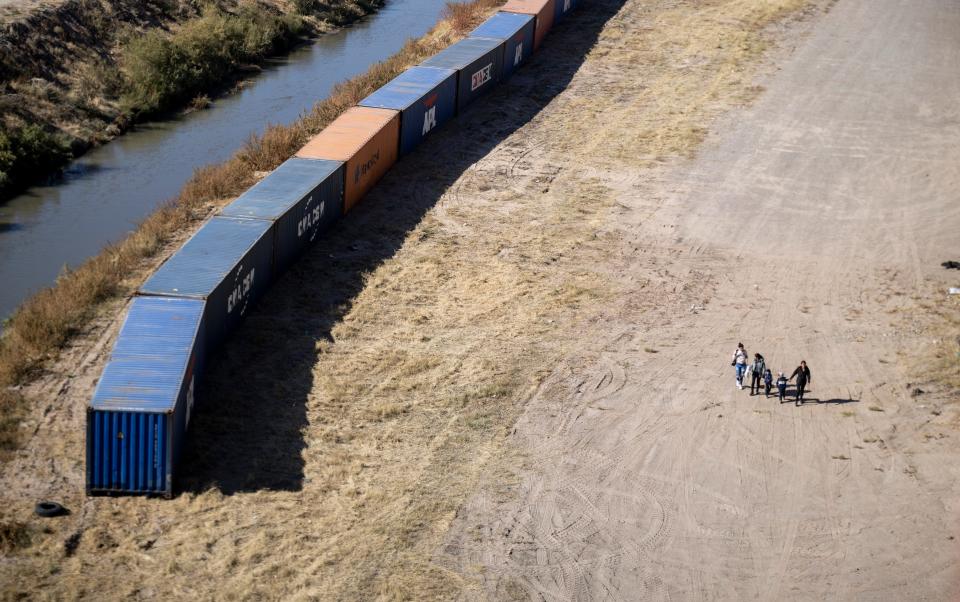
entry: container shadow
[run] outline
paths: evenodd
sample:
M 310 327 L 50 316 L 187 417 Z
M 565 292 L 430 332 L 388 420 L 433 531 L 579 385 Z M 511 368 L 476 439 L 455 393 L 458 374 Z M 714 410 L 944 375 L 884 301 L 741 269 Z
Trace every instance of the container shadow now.
M 506 83 L 478 101 L 422 144 L 416 151 L 402 158 L 356 209 L 337 224 L 316 245 L 279 278 L 232 339 L 209 362 L 183 460 L 179 489 L 196 493 L 213 487 L 225 494 L 263 490 L 299 491 L 303 486 L 305 468 L 304 453 L 309 444 L 307 410 L 313 386 L 313 370 L 319 355 L 318 342 L 331 339 L 331 331 L 348 311 L 352 300 L 364 289 L 364 276 L 395 255 L 413 228 L 468 169 L 535 116 L 567 86 L 594 45 L 603 26 L 621 8 L 619 0 L 601 0 L 577 11 L 555 28 L 536 55 Z

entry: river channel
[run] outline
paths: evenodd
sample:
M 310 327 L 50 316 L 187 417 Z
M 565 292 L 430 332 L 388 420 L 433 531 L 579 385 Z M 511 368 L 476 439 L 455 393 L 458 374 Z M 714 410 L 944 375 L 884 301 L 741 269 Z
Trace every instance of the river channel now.
M 55 184 L 36 187 L 0 206 L 0 318 L 8 315 L 30 294 L 53 283 L 64 266 L 76 266 L 111 242 L 119 241 L 163 201 L 174 196 L 197 167 L 227 159 L 254 133 L 262 132 L 268 124 L 288 124 L 326 95 L 334 84 L 364 71 L 372 64 L 398 51 L 406 39 L 423 35 L 438 19 L 446 0 L 389 0 L 379 12 L 344 30 L 325 36 L 282 59 L 271 61 L 250 85 L 235 94 L 216 100 L 211 108 L 168 121 L 138 125 L 136 129 L 74 161 Z

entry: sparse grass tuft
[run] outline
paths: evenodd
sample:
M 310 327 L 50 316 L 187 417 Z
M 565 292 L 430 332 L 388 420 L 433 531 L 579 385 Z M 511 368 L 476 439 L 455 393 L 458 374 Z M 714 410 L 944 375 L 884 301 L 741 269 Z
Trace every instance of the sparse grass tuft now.
M 876 412 L 882 412 L 886 411 L 881 407 L 876 405 L 872 405 L 867 408 L 871 411 Z
M 19 447 L 21 434 L 20 429 L 20 424 L 25 415 L 26 405 L 23 398 L 18 392 L 0 388 L 0 463 L 8 459 L 9 455 Z
M 32 539 L 29 528 L 26 524 L 19 522 L 10 522 L 6 523 L 0 523 L 0 552 L 9 554 L 28 547 L 32 544 Z
M 476 25 L 476 15 L 478 10 L 484 10 L 492 8 L 502 3 L 495 0 L 476 0 L 473 2 L 447 2 L 442 14 L 442 18 L 449 22 L 455 33 L 459 35 L 464 35 Z

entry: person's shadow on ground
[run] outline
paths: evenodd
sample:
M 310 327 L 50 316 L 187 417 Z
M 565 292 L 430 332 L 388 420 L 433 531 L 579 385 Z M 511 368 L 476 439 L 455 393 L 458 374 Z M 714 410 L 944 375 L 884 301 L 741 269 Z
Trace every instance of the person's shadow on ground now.
M 860 403 L 859 397 L 837 398 L 823 399 L 816 397 L 807 396 L 799 403 L 804 404 L 835 404 Z M 796 387 L 788 384 L 784 398 L 780 403 L 796 403 Z M 809 388 L 804 393 L 809 394 Z

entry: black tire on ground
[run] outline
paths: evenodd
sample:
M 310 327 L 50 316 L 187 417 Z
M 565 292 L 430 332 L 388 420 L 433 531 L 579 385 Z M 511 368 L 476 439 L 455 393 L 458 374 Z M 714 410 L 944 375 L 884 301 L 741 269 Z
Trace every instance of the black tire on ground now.
M 57 517 L 68 513 L 67 509 L 60 504 L 55 502 L 44 501 L 42 502 L 38 502 L 35 506 L 35 514 L 41 517 Z

